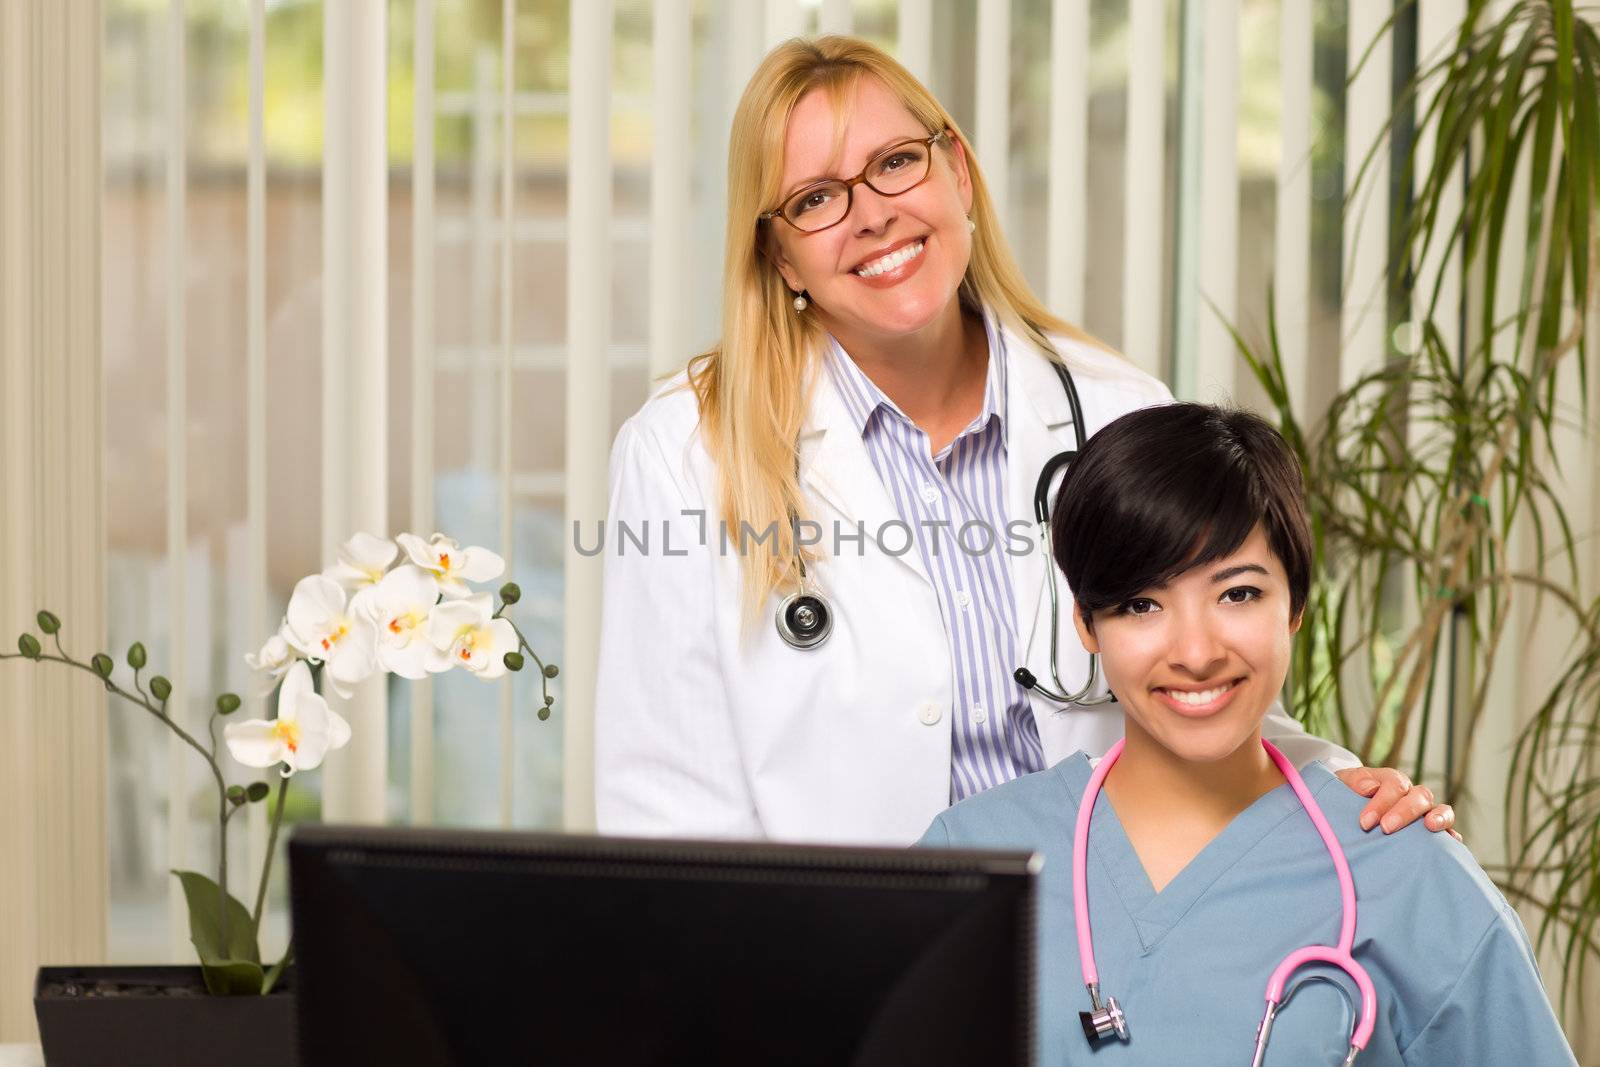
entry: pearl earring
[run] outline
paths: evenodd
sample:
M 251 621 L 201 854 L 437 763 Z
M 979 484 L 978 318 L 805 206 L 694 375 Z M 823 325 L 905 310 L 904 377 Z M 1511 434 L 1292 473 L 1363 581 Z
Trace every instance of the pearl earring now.
M 976 224 L 974 220 L 969 216 L 967 219 L 967 227 L 970 233 L 975 232 Z
M 808 302 L 806 297 L 803 292 L 794 296 L 793 303 L 794 309 L 798 312 L 803 312 L 808 306 Z

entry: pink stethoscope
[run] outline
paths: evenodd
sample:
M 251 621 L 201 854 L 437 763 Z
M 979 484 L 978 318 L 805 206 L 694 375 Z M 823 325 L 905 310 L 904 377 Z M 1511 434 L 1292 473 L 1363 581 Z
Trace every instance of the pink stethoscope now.
M 1338 946 L 1310 945 L 1291 952 L 1273 972 L 1266 991 L 1266 1010 L 1257 1031 L 1252 1067 L 1262 1067 L 1272 1027 L 1283 1000 L 1285 986 L 1291 974 L 1306 963 L 1323 962 L 1340 968 L 1353 979 L 1361 994 L 1361 1008 L 1344 1067 L 1351 1067 L 1372 1036 L 1376 1017 L 1376 991 L 1368 972 L 1352 956 L 1356 922 L 1356 896 L 1347 860 L 1328 822 L 1293 764 L 1274 746 L 1262 738 L 1262 746 L 1291 786 L 1330 854 L 1339 884 L 1342 912 Z M 1091 999 L 1091 1011 L 1079 1013 L 1083 1028 L 1091 1046 L 1114 1033 L 1121 1040 L 1129 1039 L 1126 1016 L 1114 997 L 1108 997 L 1102 1005 L 1098 975 L 1093 952 L 1087 895 L 1087 847 L 1093 808 L 1107 774 L 1123 752 L 1125 741 L 1119 739 L 1096 767 L 1086 787 L 1076 819 L 1073 855 L 1073 895 L 1078 947 L 1084 981 Z

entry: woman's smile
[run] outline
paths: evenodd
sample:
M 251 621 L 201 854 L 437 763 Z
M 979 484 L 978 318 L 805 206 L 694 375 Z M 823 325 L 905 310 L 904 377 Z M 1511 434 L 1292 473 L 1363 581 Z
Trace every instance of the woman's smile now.
M 1203 688 L 1187 687 L 1156 687 L 1151 691 L 1163 704 L 1185 717 L 1204 718 L 1219 712 L 1231 702 L 1245 680 L 1241 677 L 1209 685 Z
M 876 255 L 850 271 L 858 280 L 875 288 L 889 288 L 913 276 L 923 265 L 927 239 L 920 237 L 902 242 L 886 254 Z

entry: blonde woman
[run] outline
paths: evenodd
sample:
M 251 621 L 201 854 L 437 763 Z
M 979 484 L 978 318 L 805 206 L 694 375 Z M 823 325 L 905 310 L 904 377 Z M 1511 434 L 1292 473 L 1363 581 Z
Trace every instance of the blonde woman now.
M 734 115 L 730 144 L 722 341 L 656 394 L 620 429 L 612 454 L 596 723 L 597 820 L 603 833 L 910 844 L 947 805 L 1082 751 L 1102 754 L 1123 732 L 1118 706 L 1050 700 L 1089 682 L 1089 661 L 1075 637 L 1065 588 L 1053 614 L 1046 584 L 1048 560 L 1032 527 L 1036 483 L 1046 462 L 1126 411 L 1171 400 L 1167 388 L 1045 309 L 1029 289 L 1009 250 L 969 143 L 947 111 L 898 62 L 865 41 L 829 36 L 776 47 L 751 78 Z M 1393 831 L 1427 813 L 1430 829 L 1448 829 L 1454 813 L 1393 770 L 1367 770 L 1338 746 L 1306 734 L 1275 705 L 1262 730 L 1298 763 L 1321 759 L 1364 796 L 1363 826 Z M 1047 683 L 1024 689 L 1018 667 Z

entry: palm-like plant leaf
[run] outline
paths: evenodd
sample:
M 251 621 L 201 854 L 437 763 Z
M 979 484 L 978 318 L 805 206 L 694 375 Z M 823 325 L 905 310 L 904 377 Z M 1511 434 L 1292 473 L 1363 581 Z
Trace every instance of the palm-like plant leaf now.
M 1465 643 L 1456 710 L 1469 729 L 1445 790 L 1458 798 L 1465 788 L 1483 719 L 1512 710 L 1490 705 L 1496 671 L 1510 654 L 1514 605 L 1528 604 L 1531 618 L 1559 617 L 1575 636 L 1535 713 L 1518 734 L 1505 784 L 1509 864 L 1497 874 L 1508 895 L 1537 911 L 1536 940 L 1560 946 L 1566 981 L 1581 988 L 1600 924 L 1600 598 L 1579 588 L 1578 537 L 1567 512 L 1556 457 L 1557 432 L 1577 425 L 1594 440 L 1586 398 L 1573 402 L 1557 384 L 1562 367 L 1570 363 L 1587 398 L 1586 316 L 1596 315 L 1600 230 L 1600 11 L 1565 0 L 1519 0 L 1497 13 L 1488 0 L 1473 0 L 1448 52 L 1426 59 L 1396 105 L 1397 114 L 1422 102 L 1403 181 L 1416 195 L 1394 210 L 1391 275 L 1407 279 L 1421 332 L 1416 352 L 1396 353 L 1333 399 L 1315 426 L 1301 425 L 1286 381 L 1270 293 L 1268 345 L 1257 352 L 1235 330 L 1234 338 L 1304 468 L 1313 527 L 1315 592 L 1295 644 L 1287 697 L 1294 715 L 1356 747 L 1370 763 L 1410 758 L 1422 777 L 1423 746 L 1451 630 Z M 1453 271 L 1477 272 L 1467 337 L 1457 344 L 1437 325 L 1458 313 L 1440 303 Z M 1370 183 L 1389 180 L 1374 167 L 1389 128 L 1361 159 L 1346 205 L 1347 213 Z M 1438 265 L 1432 275 L 1411 273 L 1416 264 Z

